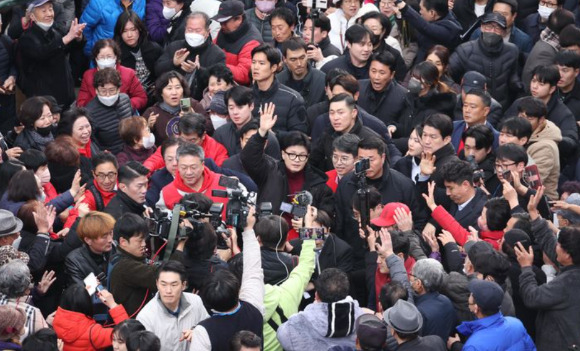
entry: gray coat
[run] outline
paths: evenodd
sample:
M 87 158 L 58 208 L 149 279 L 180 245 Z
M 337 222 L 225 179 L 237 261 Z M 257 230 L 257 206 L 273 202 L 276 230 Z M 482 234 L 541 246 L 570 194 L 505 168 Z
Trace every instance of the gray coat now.
M 529 93 L 530 91 L 530 83 L 532 78 L 532 72 L 536 67 L 546 65 L 550 65 L 554 64 L 555 57 L 558 52 L 555 48 L 542 40 L 537 41 L 529 55 L 523 68 L 522 77 L 522 82 L 524 86 L 525 91 Z
M 568 350 L 571 346 L 580 344 L 580 297 L 578 293 L 580 289 L 580 266 L 576 265 L 561 267 L 560 272 L 551 282 L 538 286 L 532 267 L 524 267 L 519 278 L 521 296 L 526 307 L 539 310 L 536 321 L 536 345 L 539 350 Z M 556 246 L 557 240 L 546 221 L 540 217 L 532 222 L 532 230 L 537 243 L 539 243 L 542 250 L 553 262 L 557 262 Z
M 101 103 L 97 97 L 90 101 L 86 107 L 87 111 L 90 113 L 92 125 L 92 140 L 97 143 L 101 150 L 107 150 L 116 155 L 123 149 L 123 142 L 119 134 L 119 126 L 120 120 L 132 116 L 132 109 L 130 100 L 127 94 L 121 93 L 117 102 L 112 106 L 106 106 Z

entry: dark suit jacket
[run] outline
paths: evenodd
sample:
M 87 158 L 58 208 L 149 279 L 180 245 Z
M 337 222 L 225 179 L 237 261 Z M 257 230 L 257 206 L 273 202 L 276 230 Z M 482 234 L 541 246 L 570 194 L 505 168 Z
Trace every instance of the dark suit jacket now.
M 451 201 L 448 211 L 466 230 L 470 226 L 477 227 L 477 220 L 480 215 L 485 204 L 487 200 L 487 197 L 485 193 L 477 188 L 474 198 L 464 207 L 462 211 L 458 211 L 458 205 Z
M 343 271 L 347 274 L 353 270 L 353 254 L 352 247 L 345 241 L 341 239 L 334 234 L 331 233 L 327 238 L 320 253 L 313 277 L 314 280 L 325 268 L 337 268 Z M 299 255 L 302 248 L 302 240 L 296 239 L 291 242 L 293 248 L 292 255 Z

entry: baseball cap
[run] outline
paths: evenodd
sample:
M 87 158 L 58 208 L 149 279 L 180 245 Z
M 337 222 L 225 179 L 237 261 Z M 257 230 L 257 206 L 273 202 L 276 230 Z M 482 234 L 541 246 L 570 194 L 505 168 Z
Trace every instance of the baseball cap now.
M 472 294 L 476 304 L 482 309 L 488 311 L 499 311 L 501 307 L 503 300 L 504 296 L 504 292 L 500 286 L 495 282 L 490 281 L 486 280 L 472 279 L 468 285 L 468 289 Z
M 504 29 L 508 28 L 507 27 L 506 20 L 504 16 L 498 13 L 492 12 L 490 13 L 484 14 L 482 17 L 482 24 L 489 23 L 496 23 L 502 27 Z
M 29 13 L 33 9 L 37 7 L 41 6 L 48 2 L 52 2 L 52 0 L 33 0 L 28 6 L 27 10 Z
M 387 334 L 387 327 L 379 318 L 372 314 L 363 314 L 355 322 L 357 337 L 361 346 L 361 347 L 371 349 L 382 349 L 386 340 Z
M 397 202 L 392 202 L 385 205 L 379 217 L 372 220 L 371 221 L 372 224 L 381 227 L 387 227 L 396 224 L 395 217 L 394 219 L 395 213 L 396 208 L 403 208 L 408 214 L 410 211 L 409 207 L 406 204 Z
M 242 15 L 244 12 L 244 5 L 241 1 L 235 0 L 228 0 L 222 2 L 219 7 L 218 14 L 211 18 L 211 19 L 221 23 L 227 21 L 233 17 Z
M 212 111 L 221 115 L 228 115 L 228 109 L 225 102 L 224 98 L 225 96 L 225 92 L 223 91 L 217 91 L 212 99 L 208 109 Z
M 469 93 L 473 89 L 481 89 L 481 90 L 485 89 L 486 77 L 482 74 L 476 71 L 469 71 L 464 74 L 462 81 L 462 89 L 466 92 L 464 93 Z

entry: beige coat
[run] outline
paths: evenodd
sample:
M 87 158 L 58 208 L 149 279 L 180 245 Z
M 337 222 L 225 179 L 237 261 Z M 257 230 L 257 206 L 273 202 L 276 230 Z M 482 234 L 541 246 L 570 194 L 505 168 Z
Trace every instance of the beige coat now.
M 560 130 L 553 122 L 546 120 L 545 125 L 535 130 L 531 137 L 527 148 L 527 152 L 534 160 L 538 168 L 542 183 L 545 187 L 545 194 L 552 200 L 558 200 L 558 194 L 557 190 L 560 171 L 560 165 L 558 144 L 562 139 L 562 135 Z

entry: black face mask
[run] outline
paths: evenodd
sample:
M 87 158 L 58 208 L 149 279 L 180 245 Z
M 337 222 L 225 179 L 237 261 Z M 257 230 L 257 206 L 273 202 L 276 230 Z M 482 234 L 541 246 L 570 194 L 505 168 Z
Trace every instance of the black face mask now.
M 488 32 L 482 32 L 482 40 L 485 45 L 489 47 L 494 47 L 498 45 L 503 39 L 499 34 Z
M 371 42 L 373 46 L 374 47 L 378 46 L 379 42 L 380 44 L 381 37 L 380 35 L 376 35 L 374 33 L 371 37 Z
M 36 128 L 37 133 L 44 137 L 46 137 L 50 134 L 52 130 L 52 126 L 47 126 L 49 127 L 40 128 Z

